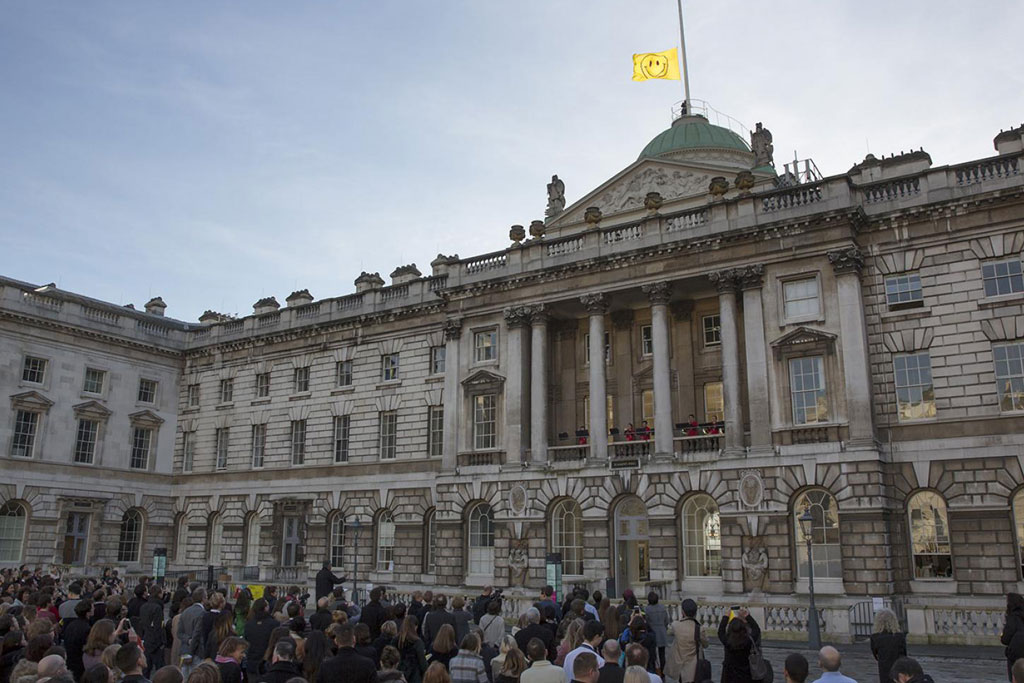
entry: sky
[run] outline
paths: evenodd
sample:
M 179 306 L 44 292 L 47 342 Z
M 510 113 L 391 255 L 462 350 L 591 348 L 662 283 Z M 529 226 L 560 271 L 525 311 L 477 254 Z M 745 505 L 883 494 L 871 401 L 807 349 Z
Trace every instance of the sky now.
M 308 288 L 317 299 L 348 294 L 361 270 L 388 276 L 397 266 L 415 262 L 425 275 L 437 253 L 469 256 L 507 248 L 509 226 L 543 218 L 550 175 L 560 175 L 570 204 L 634 161 L 647 142 L 670 124 L 672 104 L 682 99 L 679 81 L 632 82 L 632 53 L 666 50 L 679 43 L 675 0 L 413 0 L 96 2 L 0 0 L 0 274 L 138 308 L 154 295 L 164 297 L 168 316 L 193 321 L 206 309 L 246 316 L 257 299 Z M 923 147 L 937 166 L 991 156 L 994 135 L 1024 122 L 1024 3 L 1017 1 L 888 0 L 684 0 L 691 94 L 752 127 L 760 121 L 773 132 L 777 166 L 795 155 L 812 158 L 825 176 L 845 172 L 869 151 L 877 156 Z

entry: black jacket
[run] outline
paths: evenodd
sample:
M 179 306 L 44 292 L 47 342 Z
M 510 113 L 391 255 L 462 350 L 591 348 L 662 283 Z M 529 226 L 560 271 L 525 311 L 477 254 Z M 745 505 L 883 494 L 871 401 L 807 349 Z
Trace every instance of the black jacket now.
M 879 681 L 889 681 L 891 668 L 897 659 L 907 655 L 906 634 L 902 633 L 875 633 L 870 636 L 870 645 L 872 653 L 878 663 Z
M 544 625 L 531 623 L 526 627 L 518 631 L 514 637 L 520 650 L 525 653 L 527 650 L 527 645 L 532 638 L 538 638 L 544 642 L 548 652 L 548 660 L 554 663 L 557 653 L 557 646 L 555 637 L 551 630 Z
M 302 677 L 302 672 L 298 666 L 293 662 L 285 661 L 280 661 L 273 664 L 268 668 L 267 672 L 258 679 L 258 683 L 285 683 L 290 679 L 294 677 Z
M 1007 614 L 1004 628 L 1001 637 L 1002 644 L 1006 646 L 1004 653 L 1007 659 L 1011 663 L 1024 656 L 1024 613 L 1018 610 L 1016 610 Z
M 359 618 L 360 623 L 364 623 L 369 627 L 371 635 L 371 639 L 375 639 L 380 636 L 380 630 L 382 625 L 387 619 L 387 612 L 385 607 L 381 604 L 379 600 L 373 600 L 363 607 L 362 611 Z
M 407 683 L 419 683 L 428 666 L 426 659 L 425 645 L 421 639 L 417 639 L 405 642 L 403 647 L 399 648 L 398 640 L 396 637 L 392 644 L 400 651 L 400 659 L 398 668 L 402 673 Z
M 727 631 L 729 616 L 725 615 L 720 623 L 718 631 L 719 638 L 725 648 L 724 656 L 721 683 L 752 683 L 749 659 L 752 647 L 751 639 L 739 646 L 735 646 L 729 642 Z M 746 620 L 753 642 L 760 643 L 760 629 L 753 617 L 748 616 Z
M 323 568 L 316 574 L 315 585 L 315 596 L 317 600 L 333 592 L 336 586 L 341 584 L 347 580 L 347 577 L 336 577 L 329 568 Z
M 65 623 L 62 634 L 63 642 L 67 655 L 67 667 L 74 675 L 76 680 L 80 679 L 84 672 L 83 653 L 91 627 L 90 622 L 86 619 L 77 617 Z
M 160 648 L 166 645 L 164 625 L 164 605 L 162 601 L 154 598 L 149 600 L 141 607 L 139 620 L 142 629 L 139 633 L 143 640 L 147 652 L 154 653 Z
M 490 595 L 481 595 L 477 597 L 472 607 L 473 619 L 478 625 L 486 612 L 487 606 L 494 597 L 493 593 Z
M 266 614 L 257 618 L 251 619 L 245 624 L 245 638 L 249 643 L 246 659 L 249 664 L 247 668 L 251 671 L 258 669 L 258 663 L 263 661 L 273 630 L 280 625 L 278 621 Z
M 318 609 L 309 619 L 309 626 L 311 630 L 326 631 L 333 621 L 332 613 L 326 609 Z
M 26 653 L 26 648 L 24 647 L 9 652 L 0 657 L 0 683 L 8 683 L 12 672 L 17 663 L 23 659 Z
M 428 646 L 432 644 L 440 629 L 445 624 L 450 624 L 454 630 L 456 626 L 455 618 L 449 613 L 442 609 L 433 609 L 424 616 L 422 632 L 424 641 Z
M 316 683 L 376 683 L 376 667 L 374 662 L 360 655 L 351 647 L 344 647 L 339 650 L 337 655 L 324 661 L 318 674 Z
M 606 661 L 600 671 L 597 683 L 623 683 L 625 671 L 624 668 L 615 663 Z

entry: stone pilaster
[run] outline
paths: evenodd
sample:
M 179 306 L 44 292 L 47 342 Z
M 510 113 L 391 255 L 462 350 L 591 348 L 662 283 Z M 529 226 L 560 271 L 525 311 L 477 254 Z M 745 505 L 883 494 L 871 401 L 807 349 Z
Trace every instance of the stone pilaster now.
M 851 446 L 874 447 L 872 408 L 871 376 L 868 360 L 867 337 L 860 274 L 863 264 L 863 255 L 855 245 L 826 253 L 835 271 L 838 294 L 840 330 L 840 342 L 842 350 L 844 379 Z
M 445 370 L 443 399 L 444 411 L 442 465 L 443 470 L 454 470 L 457 464 L 460 390 L 459 373 L 459 345 L 462 328 L 462 319 L 447 319 L 444 324 L 445 346 Z
M 604 334 L 605 330 L 604 317 L 608 310 L 609 301 L 606 295 L 601 293 L 581 295 L 580 301 L 589 313 L 589 352 L 590 356 L 589 371 L 589 442 L 591 449 L 591 458 L 595 460 L 606 460 L 608 451 L 608 431 L 606 405 L 606 372 L 604 342 Z
M 668 305 L 671 294 L 671 285 L 665 281 L 642 286 L 642 290 L 648 297 L 651 303 L 652 323 L 653 377 L 655 422 L 655 454 L 660 455 L 673 455 L 673 432 L 671 378 L 669 343 L 669 316 Z
M 549 407 L 548 402 L 548 316 L 542 304 L 531 307 L 530 314 L 531 325 L 530 414 L 531 458 L 534 463 L 542 463 L 547 461 Z
M 764 266 L 759 263 L 738 269 L 738 281 L 742 290 L 746 363 L 747 392 L 749 408 L 750 436 L 751 452 L 772 452 L 772 439 L 770 423 L 770 398 L 768 389 L 767 366 L 767 354 L 765 337 L 762 293 Z
M 709 278 L 716 287 L 719 293 L 723 386 L 725 440 L 724 455 L 738 456 L 744 452 L 743 423 L 743 413 L 740 398 L 740 375 L 736 294 L 738 283 L 738 273 L 734 268 L 710 273 Z
M 504 310 L 507 333 L 506 352 L 505 410 L 505 440 L 506 462 L 513 463 L 522 462 L 524 454 L 524 397 L 529 390 L 525 385 L 526 370 L 524 360 L 524 330 L 530 319 L 530 309 L 526 306 L 514 306 Z

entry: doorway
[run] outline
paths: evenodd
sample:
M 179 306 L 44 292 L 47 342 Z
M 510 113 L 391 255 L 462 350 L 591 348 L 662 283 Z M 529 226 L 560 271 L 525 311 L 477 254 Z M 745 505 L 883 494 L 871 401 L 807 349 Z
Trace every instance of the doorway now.
M 650 581 L 650 544 L 647 512 L 644 504 L 638 497 L 631 495 L 622 499 L 616 506 L 614 512 L 615 574 L 617 590 L 620 594 L 627 588 L 639 589 L 642 583 Z

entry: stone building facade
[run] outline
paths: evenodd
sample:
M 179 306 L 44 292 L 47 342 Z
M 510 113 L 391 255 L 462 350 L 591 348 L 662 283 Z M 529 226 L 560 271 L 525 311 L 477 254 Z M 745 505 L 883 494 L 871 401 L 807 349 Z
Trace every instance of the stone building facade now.
M 621 172 L 568 208 L 553 181 L 547 221 L 513 227 L 506 250 L 469 258 L 439 255 L 426 277 L 413 265 L 396 268 L 387 286 L 378 274 L 361 274 L 354 294 L 316 300 L 306 290 L 257 302 L 252 315 L 237 319 L 208 312 L 195 324 L 165 318 L 158 298 L 136 312 L 45 286 L 0 280 L 0 387 L 3 391 L 0 561 L 146 570 L 156 548 L 166 548 L 172 570 L 216 566 L 235 580 L 305 581 L 324 559 L 365 581 L 402 587 L 507 585 L 530 594 L 545 583 L 545 555 L 560 552 L 566 584 L 652 590 L 723 606 L 744 600 L 800 627 L 808 577 L 807 538 L 796 518 L 810 511 L 813 575 L 832 633 L 855 632 L 859 605 L 876 597 L 901 606 L 921 635 L 942 639 L 949 622 L 995 623 L 1001 594 L 1022 586 L 1024 422 L 1024 174 L 1024 127 L 999 134 L 994 157 L 936 168 L 924 151 L 864 160 L 844 174 L 823 178 L 776 171 L 760 125 L 750 141 L 690 114 L 678 119 Z

